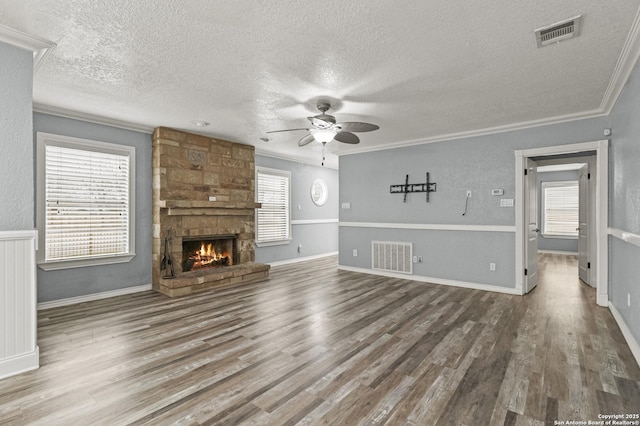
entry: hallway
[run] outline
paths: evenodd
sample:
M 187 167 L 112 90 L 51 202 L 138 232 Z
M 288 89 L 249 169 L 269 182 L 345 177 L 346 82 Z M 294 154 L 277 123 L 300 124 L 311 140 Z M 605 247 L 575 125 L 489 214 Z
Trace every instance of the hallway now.
M 587 419 L 598 420 L 598 414 L 614 414 L 638 412 L 640 405 L 639 369 L 622 335 L 609 310 L 596 305 L 596 290 L 578 280 L 578 261 L 576 256 L 540 253 L 538 257 L 539 282 L 537 288 L 526 297 L 528 306 L 519 334 L 522 339 L 527 336 L 531 337 L 533 346 L 528 348 L 536 353 L 531 362 L 525 413 L 535 418 L 545 418 L 548 424 L 554 420 Z

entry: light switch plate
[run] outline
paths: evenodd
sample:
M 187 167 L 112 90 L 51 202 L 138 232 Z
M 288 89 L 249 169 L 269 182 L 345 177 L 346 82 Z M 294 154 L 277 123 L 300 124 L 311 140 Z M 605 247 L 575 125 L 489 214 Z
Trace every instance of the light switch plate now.
M 504 191 L 503 189 L 495 188 L 497 189 L 492 189 L 492 195 L 495 196 L 500 196 L 504 195 Z
M 501 199 L 500 202 L 500 206 L 503 207 L 513 207 L 514 205 L 514 200 L 512 199 Z

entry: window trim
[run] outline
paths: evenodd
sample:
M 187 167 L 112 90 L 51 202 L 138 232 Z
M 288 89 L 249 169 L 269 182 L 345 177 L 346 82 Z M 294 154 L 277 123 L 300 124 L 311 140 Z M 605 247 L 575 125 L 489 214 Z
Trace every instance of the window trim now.
M 259 241 L 258 238 L 259 227 L 258 218 L 258 209 L 256 209 L 255 218 L 255 245 L 258 247 L 265 247 L 290 244 L 292 240 L 291 215 L 291 171 L 258 166 L 255 166 L 255 194 L 256 202 L 258 202 L 258 176 L 260 172 L 277 176 L 286 177 L 288 184 L 288 201 L 287 199 L 288 208 L 287 221 L 288 237 L 284 239 L 267 241 Z
M 546 231 L 546 219 L 545 221 L 546 216 L 545 189 L 551 187 L 561 187 L 574 186 L 579 188 L 579 180 L 567 180 L 565 181 L 541 181 L 541 209 L 540 213 L 541 225 L 541 235 L 545 238 L 576 240 L 579 238 L 578 231 L 576 231 L 576 235 L 551 234 Z
M 37 132 L 36 155 L 36 225 L 39 235 L 37 247 L 37 263 L 39 268 L 45 271 L 122 263 L 130 262 L 136 256 L 135 249 L 135 182 L 136 178 L 135 165 L 135 147 L 130 146 L 53 134 L 41 132 Z M 46 261 L 45 256 L 46 235 L 45 212 L 45 158 L 47 145 L 63 147 L 88 151 L 94 151 L 129 156 L 129 244 L 128 253 L 109 256 L 102 256 L 64 260 Z

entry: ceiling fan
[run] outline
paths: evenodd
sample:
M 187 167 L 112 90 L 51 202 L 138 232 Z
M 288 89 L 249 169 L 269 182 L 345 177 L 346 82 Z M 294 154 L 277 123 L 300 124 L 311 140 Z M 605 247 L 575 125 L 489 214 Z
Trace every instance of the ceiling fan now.
M 347 122 L 337 123 L 335 117 L 327 113 L 331 105 L 327 102 L 318 102 L 317 107 L 321 114 L 306 118 L 311 122 L 311 128 L 299 128 L 271 131 L 265 133 L 274 133 L 294 131 L 306 131 L 311 132 L 298 140 L 298 146 L 305 146 L 314 141 L 322 143 L 323 147 L 323 166 L 324 164 L 324 149 L 327 143 L 333 140 L 344 143 L 351 144 L 359 144 L 360 138 L 352 132 L 366 132 L 378 130 L 379 126 L 374 124 L 362 122 Z

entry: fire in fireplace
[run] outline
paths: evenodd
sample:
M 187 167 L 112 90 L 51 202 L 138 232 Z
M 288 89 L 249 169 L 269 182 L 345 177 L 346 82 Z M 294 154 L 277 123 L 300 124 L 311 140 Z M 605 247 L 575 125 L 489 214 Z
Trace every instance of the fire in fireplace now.
M 184 272 L 219 267 L 230 266 L 234 264 L 234 254 L 236 250 L 236 236 L 213 236 L 204 238 L 200 237 L 196 239 L 183 239 L 182 271 Z

